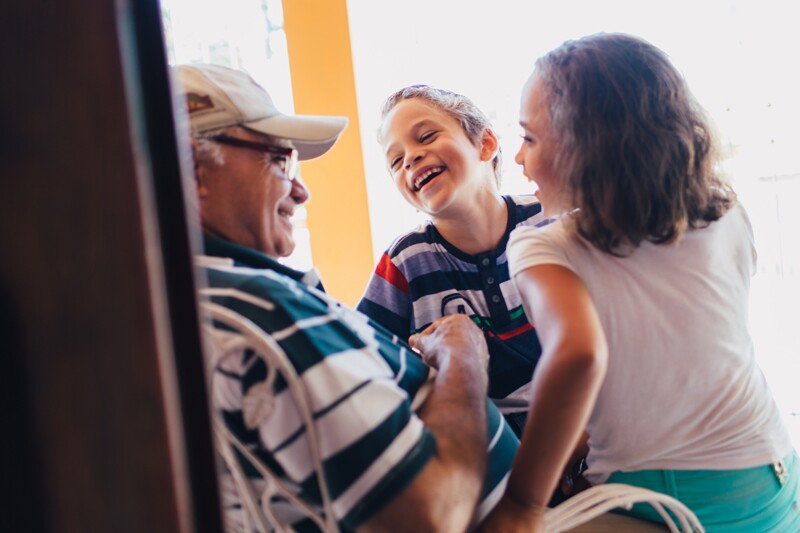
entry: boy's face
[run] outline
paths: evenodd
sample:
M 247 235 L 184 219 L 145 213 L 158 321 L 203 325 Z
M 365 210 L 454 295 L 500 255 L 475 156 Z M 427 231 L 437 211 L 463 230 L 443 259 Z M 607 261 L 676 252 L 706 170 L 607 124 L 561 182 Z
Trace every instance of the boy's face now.
M 380 137 L 388 169 L 397 188 L 405 199 L 413 206 L 435 219 L 455 215 L 472 204 L 470 192 L 493 185 L 491 161 L 497 149 L 497 139 L 488 129 L 479 146 L 473 145 L 458 121 L 447 113 L 419 98 L 401 100 L 387 115 L 380 130 Z
M 520 125 L 523 131 L 521 147 L 515 157 L 515 162 L 523 167 L 523 175 L 530 181 L 535 183 L 538 188 L 536 195 L 542 204 L 546 215 L 550 216 L 560 214 L 559 200 L 561 187 L 554 168 L 554 160 L 555 152 L 558 147 L 557 141 L 551 129 L 544 85 L 534 74 L 523 88 L 520 111 Z

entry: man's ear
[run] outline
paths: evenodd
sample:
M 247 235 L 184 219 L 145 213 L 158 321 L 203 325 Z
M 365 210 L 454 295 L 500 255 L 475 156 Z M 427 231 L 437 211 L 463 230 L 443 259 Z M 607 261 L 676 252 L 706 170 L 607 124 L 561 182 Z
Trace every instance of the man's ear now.
M 202 199 L 208 197 L 209 191 L 207 184 L 208 182 L 208 177 L 207 170 L 204 164 L 200 163 L 197 154 L 197 140 L 192 137 L 191 142 L 193 169 L 195 178 L 196 190 L 198 198 Z
M 492 129 L 486 128 L 483 132 L 480 145 L 480 155 L 481 161 L 491 161 L 497 153 L 499 148 L 499 142 L 495 134 Z

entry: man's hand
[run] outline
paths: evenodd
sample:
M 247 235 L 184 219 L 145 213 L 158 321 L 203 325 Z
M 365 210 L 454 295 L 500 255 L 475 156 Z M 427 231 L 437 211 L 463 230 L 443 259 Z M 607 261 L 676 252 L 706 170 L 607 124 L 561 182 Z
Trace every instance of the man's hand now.
M 469 528 L 484 483 L 488 444 L 486 411 L 488 379 L 487 372 L 488 352 L 482 331 L 465 315 L 451 315 L 438 320 L 420 334 L 412 336 L 409 341 L 412 347 L 422 354 L 426 362 L 437 368 L 432 390 L 417 413 L 436 440 L 436 453 L 413 483 L 365 524 L 362 529 L 372 531 L 464 531 Z
M 483 334 L 467 315 L 457 314 L 443 317 L 435 321 L 421 333 L 413 335 L 409 338 L 409 344 L 420 353 L 426 363 L 438 369 L 448 363 L 452 356 L 464 358 L 469 357 L 475 357 L 484 370 L 488 368 L 489 354 Z

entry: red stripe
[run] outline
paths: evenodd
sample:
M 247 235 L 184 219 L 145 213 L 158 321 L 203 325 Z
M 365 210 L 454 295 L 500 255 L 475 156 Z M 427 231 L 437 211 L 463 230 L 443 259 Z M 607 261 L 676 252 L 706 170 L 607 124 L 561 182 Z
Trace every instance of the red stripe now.
M 497 335 L 499 339 L 504 340 L 508 340 L 508 339 L 534 329 L 530 323 L 525 323 L 525 324 L 513 330 Z
M 406 279 L 397 267 L 393 263 L 388 255 L 384 254 L 381 258 L 376 268 L 376 273 L 391 284 L 406 294 L 410 294 L 410 288 Z

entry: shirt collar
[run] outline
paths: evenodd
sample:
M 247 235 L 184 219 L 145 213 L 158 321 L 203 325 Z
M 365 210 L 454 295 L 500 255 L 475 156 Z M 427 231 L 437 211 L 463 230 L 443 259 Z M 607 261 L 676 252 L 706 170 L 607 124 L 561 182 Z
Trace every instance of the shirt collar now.
M 206 233 L 203 233 L 203 247 L 205 255 L 220 258 L 226 258 L 232 260 L 235 266 L 240 266 L 252 268 L 268 269 L 308 285 L 322 290 L 322 284 L 316 271 L 301 272 L 280 263 L 275 259 L 261 252 Z

